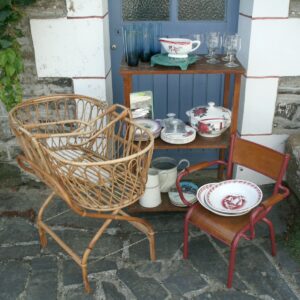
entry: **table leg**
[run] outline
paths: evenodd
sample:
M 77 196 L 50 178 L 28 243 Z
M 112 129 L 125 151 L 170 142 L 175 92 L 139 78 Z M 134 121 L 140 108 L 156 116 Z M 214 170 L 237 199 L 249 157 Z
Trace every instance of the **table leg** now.
M 123 76 L 124 95 L 124 105 L 129 108 L 130 106 L 130 94 L 132 90 L 132 76 L 130 75 L 125 75 L 127 76 Z
M 218 169 L 218 176 L 217 178 L 221 180 L 224 180 L 224 165 L 219 164 Z M 225 153 L 226 149 L 220 149 L 219 152 L 219 160 L 220 160 L 224 161 L 225 159 Z
M 235 74 L 234 86 L 234 90 L 232 108 L 232 117 L 231 130 L 231 134 L 236 133 L 237 129 L 238 118 L 239 102 L 240 92 L 241 78 L 241 74 Z

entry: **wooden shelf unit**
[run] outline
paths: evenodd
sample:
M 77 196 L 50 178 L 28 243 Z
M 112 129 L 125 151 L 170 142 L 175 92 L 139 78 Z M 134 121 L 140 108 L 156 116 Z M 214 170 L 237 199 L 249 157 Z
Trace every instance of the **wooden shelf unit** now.
M 205 138 L 197 135 L 196 139 L 192 143 L 181 145 L 174 145 L 166 143 L 159 138 L 155 140 L 155 149 L 219 149 L 219 159 L 225 159 L 225 151 L 229 145 L 230 134 L 237 132 L 238 113 L 240 92 L 241 77 L 245 72 L 245 70 L 240 63 L 238 67 L 230 68 L 226 67 L 224 63 L 214 64 L 210 64 L 206 63 L 206 58 L 201 57 L 197 62 L 189 66 L 187 70 L 182 70 L 178 67 L 152 66 L 148 63 L 142 63 L 141 61 L 137 67 L 129 67 L 124 60 L 121 62 L 120 73 L 123 78 L 124 96 L 124 103 L 128 108 L 130 105 L 130 94 L 132 91 L 133 76 L 147 75 L 176 74 L 184 75 L 185 74 L 224 74 L 224 87 L 223 106 L 232 110 L 232 116 L 231 125 L 229 129 L 219 137 L 213 138 Z M 168 200 L 167 194 L 163 198 L 163 202 L 159 207 L 150 209 L 139 207 L 138 203 L 128 208 L 132 212 L 136 212 L 147 211 L 151 212 L 164 211 L 182 211 L 184 209 L 173 206 Z M 231 77 L 234 77 L 234 81 L 232 102 L 232 106 L 230 108 L 229 105 L 230 87 Z M 222 170 L 220 167 L 219 172 L 219 177 L 221 176 Z

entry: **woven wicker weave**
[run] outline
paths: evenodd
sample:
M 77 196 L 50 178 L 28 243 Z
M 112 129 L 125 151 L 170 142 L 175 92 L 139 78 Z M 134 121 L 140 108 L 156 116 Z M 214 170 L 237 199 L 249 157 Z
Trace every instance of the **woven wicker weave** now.
M 17 158 L 21 167 L 27 171 L 33 173 L 54 190 L 40 210 L 37 222 L 42 246 L 46 245 L 45 231 L 51 235 L 73 258 L 82 268 L 84 282 L 86 290 L 90 290 L 87 275 L 86 265 L 88 256 L 96 242 L 113 219 L 127 220 L 140 230 L 147 234 L 150 242 L 150 257 L 155 260 L 154 239 L 154 234 L 150 225 L 144 220 L 131 217 L 121 210 L 137 201 L 144 193 L 148 170 L 153 152 L 153 136 L 148 130 L 132 122 L 130 111 L 121 105 L 108 106 L 106 102 L 79 95 L 55 95 L 26 101 L 14 108 L 9 114 L 11 127 L 24 153 Z M 82 259 L 76 254 L 42 221 L 43 212 L 55 194 L 59 195 L 75 212 L 82 216 L 107 219 L 88 246 Z M 148 135 L 149 139 L 145 142 L 134 140 L 137 135 Z

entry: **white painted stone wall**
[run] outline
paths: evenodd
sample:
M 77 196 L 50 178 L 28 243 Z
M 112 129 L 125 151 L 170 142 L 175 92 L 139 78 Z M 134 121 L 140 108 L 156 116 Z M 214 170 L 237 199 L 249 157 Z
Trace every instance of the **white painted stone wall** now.
M 86 95 L 107 101 L 112 103 L 111 61 L 110 54 L 108 7 L 107 0 L 66 0 L 67 12 L 67 16 L 62 18 L 42 19 L 30 19 L 31 30 L 35 54 L 37 73 L 39 78 L 48 77 L 70 77 L 73 81 L 74 93 Z
M 259 143 L 283 152 L 288 135 L 284 134 L 272 134 L 274 114 L 277 96 L 279 77 L 286 76 L 300 76 L 300 62 L 299 58 L 300 40 L 300 18 L 289 18 L 289 0 L 240 0 L 240 11 L 238 31 L 242 38 L 242 48 L 238 55 L 239 59 L 246 69 L 246 74 L 242 80 L 242 90 L 240 102 L 239 119 L 239 131 L 243 138 Z M 238 168 L 236 174 L 238 178 L 248 179 L 261 184 L 270 182 L 269 180 L 244 168 Z

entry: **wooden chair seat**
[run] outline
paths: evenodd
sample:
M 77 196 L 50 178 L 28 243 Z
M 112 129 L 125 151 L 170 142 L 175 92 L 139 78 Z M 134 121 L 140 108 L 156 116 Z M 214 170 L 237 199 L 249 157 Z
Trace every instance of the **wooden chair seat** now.
M 249 223 L 249 219 L 250 215 L 249 213 L 241 216 L 233 217 L 226 217 L 215 214 L 211 212 L 198 203 L 193 209 L 189 219 L 189 222 L 195 226 L 200 228 L 204 231 L 209 233 L 216 238 L 222 241 L 228 245 L 230 245 L 237 233 L 241 230 Z

